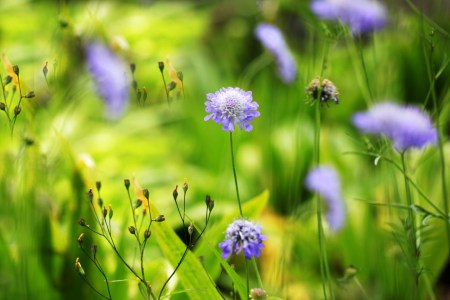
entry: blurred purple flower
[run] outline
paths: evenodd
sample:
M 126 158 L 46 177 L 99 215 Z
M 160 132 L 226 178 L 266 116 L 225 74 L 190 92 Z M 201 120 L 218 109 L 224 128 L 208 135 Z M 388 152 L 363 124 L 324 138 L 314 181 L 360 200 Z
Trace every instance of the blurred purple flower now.
M 115 119 L 121 116 L 125 109 L 128 101 L 129 93 L 129 79 L 127 75 L 128 70 L 122 60 L 117 56 L 106 46 L 102 43 L 98 42 L 92 42 L 86 46 L 86 62 L 89 70 L 93 77 L 96 84 L 97 91 L 104 100 L 108 110 L 108 118 Z
M 306 187 L 311 191 L 319 193 L 326 201 L 328 208 L 327 219 L 330 226 L 335 232 L 343 226 L 345 219 L 345 208 L 341 193 L 341 184 L 337 173 L 333 168 L 326 166 L 319 166 L 309 172 L 305 181 Z
M 428 115 L 417 107 L 413 106 L 403 106 L 390 102 L 383 102 L 373 106 L 366 112 L 356 113 L 353 117 L 353 122 L 356 127 L 364 133 L 370 133 L 381 134 L 392 140 L 395 148 L 399 151 L 404 151 L 412 147 L 421 148 L 428 144 L 436 144 L 438 135 L 437 131 L 434 127 L 431 120 Z
M 261 234 L 261 226 L 257 225 L 252 222 L 248 221 L 244 219 L 238 219 L 231 223 L 228 227 L 226 233 L 225 240 L 219 244 L 219 247 L 222 248 L 222 258 L 224 259 L 229 257 L 232 252 L 239 254 L 244 249 L 244 254 L 247 259 L 251 259 L 251 257 L 259 257 L 261 251 L 264 247 L 263 240 L 266 240 L 266 236 Z
M 278 68 L 278 72 L 281 78 L 284 83 L 289 83 L 293 82 L 296 78 L 297 74 L 297 66 L 293 57 L 286 43 L 281 31 L 276 27 L 270 24 L 264 23 L 260 23 L 255 30 L 255 35 L 265 48 L 273 54 L 277 62 Z
M 218 91 L 214 93 L 208 93 L 207 96 L 208 101 L 205 102 L 206 108 L 206 112 L 209 113 L 204 119 L 206 121 L 212 118 L 216 123 L 224 125 L 221 127 L 225 131 L 233 131 L 236 124 L 241 130 L 243 127 L 246 132 L 250 131 L 254 128 L 248 123 L 252 121 L 261 114 L 257 110 L 259 106 L 253 100 L 251 91 L 245 91 L 239 88 L 226 87 L 228 88 L 222 88 Z
M 367 0 L 314 0 L 311 4 L 312 11 L 322 19 L 333 20 L 340 20 L 350 26 L 351 30 L 354 35 L 362 34 L 381 29 L 387 24 L 387 14 L 384 6 L 377 1 Z

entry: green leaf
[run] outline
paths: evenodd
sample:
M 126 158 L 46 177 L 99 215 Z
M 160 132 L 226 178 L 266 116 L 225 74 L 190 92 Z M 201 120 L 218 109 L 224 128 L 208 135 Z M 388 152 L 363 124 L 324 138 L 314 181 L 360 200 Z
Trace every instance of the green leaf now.
M 177 271 L 176 275 L 178 275 L 180 282 L 190 299 L 196 299 L 200 300 L 205 299 L 223 299 L 216 289 L 215 285 L 206 272 L 203 266 L 197 257 L 190 251 L 189 251 L 180 267 Z M 167 221 L 157 223 L 152 226 L 152 234 L 156 239 L 157 244 L 168 261 L 175 268 L 183 254 L 185 250 L 186 246 L 179 238 L 174 231 L 169 225 Z M 155 206 L 151 203 L 152 214 L 159 215 L 159 213 Z

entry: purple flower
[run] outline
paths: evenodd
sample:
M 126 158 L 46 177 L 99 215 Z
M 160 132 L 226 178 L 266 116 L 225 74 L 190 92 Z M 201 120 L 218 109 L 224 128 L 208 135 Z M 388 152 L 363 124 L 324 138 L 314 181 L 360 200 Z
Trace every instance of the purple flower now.
M 264 23 L 260 23 L 255 30 L 255 35 L 265 48 L 273 54 L 277 62 L 278 66 L 278 72 L 282 80 L 286 83 L 290 83 L 296 79 L 297 73 L 297 67 L 294 59 L 290 51 L 280 30 L 276 27 L 270 24 Z
M 378 2 L 370 0 L 314 0 L 311 4 L 312 11 L 322 19 L 333 20 L 340 20 L 350 26 L 351 30 L 354 35 L 362 34 L 381 29 L 387 24 L 387 14 L 384 6 Z
M 127 76 L 127 69 L 121 59 L 117 56 L 105 45 L 99 42 L 94 42 L 87 45 L 86 52 L 86 60 L 88 68 L 93 77 L 96 84 L 97 90 L 100 95 L 104 100 L 107 106 L 108 112 L 108 117 L 112 119 L 116 119 L 121 116 L 127 105 L 129 94 L 129 80 Z
M 214 93 L 208 93 L 207 96 L 208 101 L 205 102 L 206 108 L 206 112 L 209 113 L 204 119 L 206 121 L 210 119 L 214 120 L 215 122 L 223 125 L 222 128 L 225 131 L 233 131 L 236 124 L 241 130 L 243 127 L 246 132 L 251 131 L 253 128 L 250 122 L 260 115 L 260 114 L 257 110 L 259 106 L 253 100 L 251 91 L 245 91 L 239 88 L 227 87 L 229 88 L 222 88 L 218 91 Z
M 266 236 L 261 234 L 261 227 L 251 222 L 244 219 L 238 219 L 231 223 L 228 227 L 226 233 L 225 240 L 219 244 L 219 247 L 222 248 L 222 258 L 225 259 L 229 257 L 232 252 L 238 254 L 244 249 L 244 254 L 247 259 L 251 259 L 251 257 L 259 257 L 262 248 L 264 248 L 262 241 L 266 240 Z
M 331 228 L 335 231 L 339 230 L 343 226 L 345 219 L 345 208 L 341 193 L 341 184 L 337 173 L 333 168 L 326 166 L 319 166 L 309 172 L 306 178 L 305 183 L 308 189 L 321 195 L 325 200 L 328 207 L 327 219 Z
M 421 148 L 428 144 L 436 144 L 438 135 L 437 130 L 434 128 L 429 116 L 417 107 L 413 106 L 403 106 L 390 102 L 383 102 L 373 106 L 366 112 L 356 113 L 353 117 L 353 123 L 364 133 L 370 133 L 381 134 L 392 140 L 395 148 L 399 151 L 404 151 L 412 147 Z

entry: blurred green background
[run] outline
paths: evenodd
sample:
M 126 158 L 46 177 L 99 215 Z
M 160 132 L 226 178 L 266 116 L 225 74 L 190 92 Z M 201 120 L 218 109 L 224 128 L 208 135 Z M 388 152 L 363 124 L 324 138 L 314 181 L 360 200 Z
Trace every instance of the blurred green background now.
M 302 183 L 312 165 L 314 108 L 306 101 L 305 86 L 321 73 L 324 48 L 329 47 L 324 77 L 334 81 L 340 92 L 340 105 L 322 106 L 321 161 L 334 166 L 340 172 L 347 211 L 346 225 L 338 234 L 326 230 L 328 255 L 338 299 L 365 299 L 363 289 L 370 299 L 410 299 L 408 268 L 399 242 L 393 233 L 406 213 L 395 208 L 374 206 L 366 202 L 402 202 L 404 191 L 401 174 L 387 163 L 374 164 L 374 158 L 347 153 L 381 147 L 378 138 L 363 138 L 351 124 L 351 115 L 367 108 L 374 102 L 387 99 L 424 106 L 435 119 L 437 115 L 429 98 L 430 70 L 442 70 L 435 87 L 447 164 L 441 165 L 436 147 L 407 153 L 412 177 L 437 206 L 443 207 L 440 168 L 449 170 L 450 72 L 446 65 L 450 55 L 450 4 L 446 0 L 416 1 L 417 13 L 408 1 L 385 1 L 389 14 L 389 26 L 359 42 L 349 36 L 340 24 L 319 21 L 309 10 L 309 1 L 272 0 L 250 1 L 25 1 L 3 0 L 0 4 L 0 49 L 18 67 L 24 91 L 35 91 L 36 97 L 25 101 L 12 138 L 3 113 L 0 120 L 0 299 L 99 299 L 79 277 L 74 268 L 76 257 L 84 258 L 75 241 L 83 229 L 76 223 L 81 216 L 93 223 L 85 194 L 98 180 L 102 181 L 102 198 L 115 209 L 114 231 L 125 256 L 132 260 L 135 252 L 127 228 L 131 222 L 123 179 L 135 176 L 142 186 L 150 190 L 150 199 L 174 230 L 181 225 L 172 197 L 173 188 L 188 179 L 187 214 L 202 227 L 205 195 L 209 193 L 215 202 L 212 220 L 204 239 L 217 250 L 228 220 L 237 216 L 228 134 L 211 121 L 204 123 L 206 94 L 231 85 L 251 90 L 260 107 L 261 117 L 253 121 L 254 131 L 234 133 L 238 177 L 242 199 L 252 205 L 252 219 L 261 224 L 268 238 L 258 264 L 268 294 L 284 299 L 322 299 L 314 202 Z M 101 39 L 129 63 L 136 63 L 135 79 L 140 88 L 146 87 L 149 95 L 145 104 L 139 103 L 132 91 L 127 112 L 116 122 L 104 118 L 104 105 L 96 92 L 84 62 L 84 43 L 93 37 Z M 421 299 L 428 299 L 425 286 L 430 286 L 440 300 L 450 296 L 449 251 L 443 220 L 431 219 L 422 231 L 422 258 L 428 281 L 422 281 Z M 253 35 L 255 26 L 262 21 L 276 24 L 282 30 L 298 64 L 299 76 L 292 85 L 284 85 L 277 75 L 275 62 Z M 139 298 L 136 280 L 118 261 L 110 250 L 96 238 L 107 272 L 111 275 L 113 297 L 118 299 Z M 167 103 L 158 63 L 167 60 L 184 75 L 184 94 Z M 154 240 L 147 245 L 146 267 L 158 292 L 166 277 L 167 256 Z M 218 258 L 213 256 L 209 248 L 201 244 L 194 254 L 204 257 L 204 266 L 227 299 L 232 288 L 230 278 L 220 270 Z M 83 266 L 93 281 L 103 289 L 102 280 L 85 259 Z M 358 270 L 356 280 L 339 280 L 351 264 Z M 359 55 L 360 47 L 364 53 L 367 75 L 374 101 L 370 97 Z M 242 260 L 238 257 L 233 262 L 238 273 L 244 275 Z M 171 298 L 186 299 L 191 293 L 178 293 Z M 42 70 L 47 61 L 49 69 L 46 83 Z M 417 195 L 416 202 L 427 207 Z M 396 156 L 392 150 L 386 150 L 387 155 Z M 172 291 L 183 291 L 179 284 Z

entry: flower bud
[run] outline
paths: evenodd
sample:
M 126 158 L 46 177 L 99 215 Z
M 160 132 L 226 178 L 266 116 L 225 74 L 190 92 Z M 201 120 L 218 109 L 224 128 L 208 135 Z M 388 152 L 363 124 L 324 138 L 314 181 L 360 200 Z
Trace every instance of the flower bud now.
M 106 218 L 108 211 L 106 207 L 107 206 L 104 206 L 102 212 L 103 218 Z
M 78 222 L 79 225 L 83 227 L 89 226 L 88 225 L 85 220 L 84 218 L 80 218 Z
M 92 203 L 93 198 L 93 194 L 92 189 L 89 189 L 88 193 L 87 191 L 87 197 L 90 203 Z
M 178 189 L 178 185 L 176 185 L 175 189 L 173 191 L 173 197 L 176 202 L 177 200 L 178 194 L 177 187 Z
M 102 186 L 101 181 L 96 181 L 96 188 L 99 193 L 100 191 Z
M 13 68 L 14 73 L 18 76 L 19 76 L 19 69 L 18 65 L 14 65 Z
M 14 114 L 15 116 L 19 115 L 21 111 L 21 107 L 19 106 L 15 106 L 14 110 Z
M 141 99 L 142 98 L 142 94 L 141 89 L 137 88 L 137 98 L 139 103 Z
M 35 95 L 34 91 L 31 91 L 27 93 L 22 97 L 27 98 L 34 98 L 35 96 Z
M 134 74 L 135 70 L 136 70 L 136 66 L 135 63 L 131 63 L 130 66 L 131 73 Z
M 109 210 L 109 218 L 110 220 L 113 216 L 113 210 L 111 204 L 108 206 Z
M 78 238 L 77 240 L 79 247 L 82 247 L 83 245 L 84 240 L 83 242 L 84 233 L 81 233 Z
M 146 229 L 144 233 L 144 239 L 146 240 L 151 236 L 151 232 L 152 233 L 150 229 Z
M 251 289 L 250 294 L 250 299 L 259 300 L 263 300 L 267 299 L 267 295 L 266 291 L 260 288 L 253 288 L 255 289 Z
M 6 104 L 4 102 L 0 102 L 0 110 L 5 111 L 6 109 Z
M 44 66 L 42 70 L 45 78 L 47 77 L 48 71 L 48 61 L 46 61 Z
M 133 90 L 136 90 L 138 85 L 136 80 L 132 80 L 132 86 Z
M 92 254 L 94 260 L 96 259 L 97 247 L 97 245 L 96 244 L 92 244 L 91 248 Z
M 128 228 L 129 232 L 133 235 L 135 234 L 136 230 L 134 226 L 129 226 Z
M 146 87 L 143 87 L 142 89 L 143 93 L 142 100 L 145 104 L 146 99 L 147 101 L 148 93 Z
M 192 224 L 192 222 L 188 227 L 188 232 L 190 236 L 191 236 L 194 230 L 194 228 Z
M 143 194 L 148 201 L 149 198 L 149 193 L 148 189 L 144 189 L 142 190 Z
M 160 215 L 154 220 L 157 222 L 161 222 L 165 221 L 165 219 L 164 215 Z
M 128 179 L 124 179 L 124 184 L 127 190 L 129 190 L 130 184 L 130 180 Z
M 183 81 L 183 74 L 180 70 L 178 73 L 177 71 L 177 76 L 180 81 Z
M 158 64 L 158 66 L 161 72 L 163 72 L 164 68 L 164 62 L 163 61 L 159 61 Z
M 3 85 L 5 86 L 9 84 L 12 80 L 12 77 L 10 75 L 6 75 L 6 76 L 3 80 Z
M 176 83 L 173 81 L 171 81 L 167 86 L 168 91 L 171 91 L 176 88 Z
M 187 178 L 184 179 L 183 189 L 184 193 L 186 193 L 188 189 L 188 185 Z
M 133 208 L 135 209 L 140 207 L 142 204 L 142 200 L 138 198 L 138 199 L 135 200 L 133 204 Z
M 85 272 L 81 265 L 79 261 L 79 260 L 78 256 L 76 259 L 75 266 L 76 271 L 82 276 L 86 275 L 85 274 Z
M 99 197 L 97 200 L 97 203 L 100 208 L 104 207 L 103 206 L 103 202 L 102 198 Z

